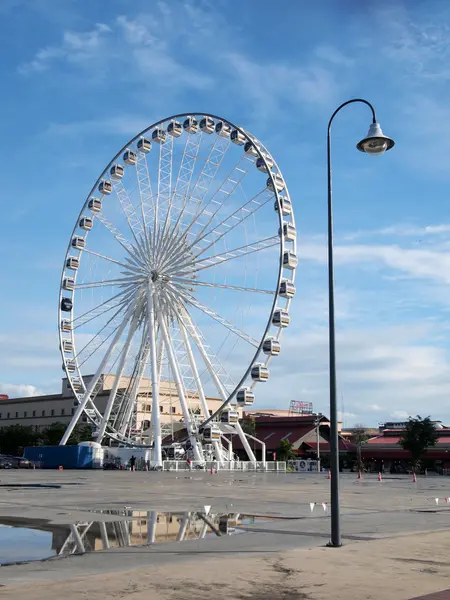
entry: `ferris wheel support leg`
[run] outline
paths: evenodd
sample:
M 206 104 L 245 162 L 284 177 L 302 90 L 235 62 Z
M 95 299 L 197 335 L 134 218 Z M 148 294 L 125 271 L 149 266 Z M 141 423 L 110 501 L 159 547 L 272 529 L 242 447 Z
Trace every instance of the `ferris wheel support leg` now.
M 209 416 L 209 410 L 205 395 L 193 353 L 186 330 L 183 323 L 180 323 L 180 328 L 182 335 L 192 373 L 194 377 L 204 418 L 207 419 Z M 224 460 L 221 445 L 218 441 L 214 441 L 213 444 L 217 460 L 219 461 L 221 467 L 223 467 Z
M 190 325 L 191 334 L 196 344 L 219 394 L 225 403 L 228 399 L 228 395 L 216 373 L 206 352 L 201 339 L 197 332 L 190 316 L 186 311 L 185 317 Z M 235 427 L 250 461 L 252 462 L 256 462 L 256 458 L 251 448 L 239 423 L 236 423 Z
M 157 517 L 157 511 L 148 511 L 147 516 L 147 540 L 148 544 L 154 544 L 156 539 Z
M 245 434 L 242 429 L 240 423 L 236 423 L 235 426 L 237 432 L 246 452 L 251 462 L 256 462 L 256 458 L 252 450 Z
M 147 301 L 149 341 L 150 351 L 152 386 L 152 422 L 154 443 L 152 456 L 153 462 L 156 466 L 162 466 L 161 429 L 159 411 L 159 380 L 157 364 L 156 339 L 156 327 L 153 291 L 150 286 L 147 289 Z
M 199 449 L 199 445 L 195 435 L 192 432 L 192 424 L 184 392 L 183 384 L 175 357 L 171 341 L 168 335 L 166 324 L 164 318 L 157 309 L 156 314 L 166 349 L 168 358 L 176 384 L 179 399 L 189 438 L 193 448 L 195 460 L 200 462 L 204 462 L 203 451 Z
M 180 527 L 177 536 L 176 541 L 179 542 L 184 540 L 187 530 L 189 522 L 189 513 L 185 513 L 180 524 Z
M 164 349 L 163 341 L 161 337 L 158 343 L 157 354 L 156 352 L 157 358 L 157 368 L 158 390 L 161 380 L 162 364 Z M 152 405 L 151 422 L 151 430 L 154 434 L 155 430 L 156 432 L 154 418 L 155 420 L 155 411 L 152 409 L 154 408 Z M 156 412 L 159 420 L 159 405 Z
M 133 410 L 135 406 L 135 402 L 140 385 L 143 375 L 145 367 L 148 361 L 150 350 L 146 349 L 143 353 L 143 359 L 142 357 L 137 377 L 135 379 L 127 406 L 126 410 L 121 427 L 119 432 L 123 435 L 125 435 L 127 429 L 132 416 Z
M 70 437 L 70 436 L 86 406 L 97 383 L 104 370 L 111 353 L 116 345 L 134 311 L 134 304 L 132 303 L 117 331 L 95 374 L 90 382 L 82 400 L 76 410 L 61 440 L 59 445 L 65 445 Z
M 110 415 L 114 404 L 127 357 L 129 352 L 130 346 L 138 324 L 140 315 L 141 304 L 139 304 L 131 322 L 126 341 L 120 357 L 119 363 L 117 367 L 114 381 L 100 425 L 98 438 L 97 442 L 101 443 L 104 436 Z

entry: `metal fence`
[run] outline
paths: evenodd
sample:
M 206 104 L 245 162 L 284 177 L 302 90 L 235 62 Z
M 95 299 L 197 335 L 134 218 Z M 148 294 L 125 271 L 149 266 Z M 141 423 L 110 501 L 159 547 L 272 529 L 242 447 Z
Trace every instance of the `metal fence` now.
M 264 463 L 261 461 L 254 462 L 246 461 L 226 461 L 221 464 L 216 461 L 208 461 L 204 463 L 193 461 L 189 464 L 185 461 L 168 460 L 170 461 L 163 461 L 163 471 L 190 471 L 195 470 L 212 471 L 257 471 L 286 472 L 286 462 L 278 461 L 271 461 Z

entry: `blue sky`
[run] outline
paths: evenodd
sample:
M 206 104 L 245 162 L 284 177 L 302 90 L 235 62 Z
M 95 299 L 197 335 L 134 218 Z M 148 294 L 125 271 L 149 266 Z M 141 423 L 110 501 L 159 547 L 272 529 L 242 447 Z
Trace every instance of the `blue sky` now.
M 420 413 L 450 422 L 449 302 L 450 282 L 450 223 L 448 204 L 450 138 L 448 96 L 450 90 L 449 5 L 435 0 L 400 2 L 339 0 L 316 3 L 284 2 L 283 12 L 268 1 L 112 1 L 2 0 L 0 7 L 0 65 L 2 76 L 2 224 L 0 276 L 3 288 L 0 321 L 0 391 L 14 395 L 58 391 L 61 372 L 57 336 L 57 306 L 60 269 L 73 224 L 90 187 L 118 149 L 146 125 L 175 112 L 204 111 L 219 114 L 248 128 L 270 148 L 285 176 L 295 208 L 299 244 L 298 293 L 292 308 L 292 327 L 283 339 L 283 354 L 272 368 L 272 378 L 258 397 L 260 406 L 286 407 L 291 399 L 312 400 L 316 409 L 327 412 L 326 256 L 325 251 L 326 197 L 325 135 L 328 117 L 342 101 L 361 96 L 373 102 L 382 128 L 397 141 L 395 149 L 379 159 L 358 154 L 354 144 L 367 133 L 371 115 L 366 107 L 354 105 L 341 112 L 333 127 L 333 141 L 339 389 L 345 424 L 368 423 Z

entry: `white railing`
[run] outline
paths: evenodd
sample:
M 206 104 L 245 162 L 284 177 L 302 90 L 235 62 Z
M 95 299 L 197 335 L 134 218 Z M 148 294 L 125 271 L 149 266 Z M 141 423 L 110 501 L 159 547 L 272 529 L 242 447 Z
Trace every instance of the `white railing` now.
M 220 471 L 261 471 L 282 472 L 286 472 L 286 462 L 278 461 L 271 461 L 264 463 L 261 461 L 254 462 L 246 461 L 224 461 L 221 465 L 216 461 L 208 461 L 204 463 L 193 461 L 189 464 L 184 460 L 168 460 L 163 462 L 163 471 L 192 471 L 199 470 L 219 472 Z

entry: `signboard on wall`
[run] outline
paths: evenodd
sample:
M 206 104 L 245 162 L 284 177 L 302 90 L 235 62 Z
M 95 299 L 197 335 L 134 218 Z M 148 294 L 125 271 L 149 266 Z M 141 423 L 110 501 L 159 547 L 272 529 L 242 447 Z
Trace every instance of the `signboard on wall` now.
M 307 402 L 292 400 L 290 404 L 289 412 L 293 414 L 305 415 L 309 415 L 313 413 L 313 406 L 312 402 Z

